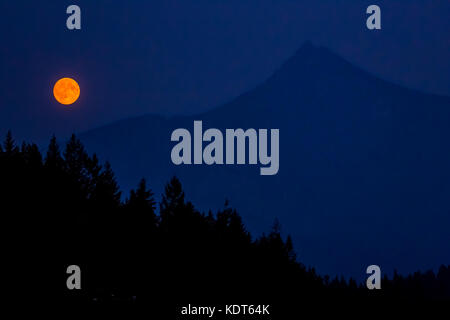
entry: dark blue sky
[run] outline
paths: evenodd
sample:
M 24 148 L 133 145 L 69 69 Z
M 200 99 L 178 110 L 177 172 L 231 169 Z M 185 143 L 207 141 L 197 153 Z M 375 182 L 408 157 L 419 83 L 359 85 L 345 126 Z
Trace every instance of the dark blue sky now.
M 0 37 L 2 42 L 0 50 L 0 133 L 11 128 L 17 137 L 38 140 L 55 133 L 60 136 L 89 129 L 116 120 L 147 113 L 177 114 L 195 113 L 212 108 L 255 86 L 273 72 L 307 40 L 330 48 L 355 64 L 387 80 L 427 92 L 450 95 L 450 2 L 446 0 L 375 1 L 301 0 L 239 0 L 85 1 L 40 1 L 0 0 Z M 57 104 L 52 97 L 52 86 L 57 79 L 65 76 L 74 77 L 81 85 L 81 99 L 69 110 Z M 365 9 L 370 4 L 379 4 L 382 9 L 382 30 L 374 33 L 365 28 Z M 65 28 L 66 9 L 69 4 L 78 4 L 82 10 L 82 31 L 70 31 Z

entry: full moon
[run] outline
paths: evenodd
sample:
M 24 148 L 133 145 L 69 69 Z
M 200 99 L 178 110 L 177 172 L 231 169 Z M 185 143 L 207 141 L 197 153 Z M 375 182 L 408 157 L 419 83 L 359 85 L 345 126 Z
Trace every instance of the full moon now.
M 77 101 L 80 95 L 80 88 L 77 82 L 70 78 L 63 78 L 58 80 L 54 86 L 53 91 L 55 99 L 61 104 L 68 105 L 72 104 Z

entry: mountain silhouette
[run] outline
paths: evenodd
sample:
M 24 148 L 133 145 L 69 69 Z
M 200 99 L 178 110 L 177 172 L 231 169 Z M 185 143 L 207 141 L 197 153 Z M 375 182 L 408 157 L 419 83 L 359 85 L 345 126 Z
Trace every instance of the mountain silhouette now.
M 97 152 L 101 158 L 110 161 L 117 175 L 121 188 L 129 190 L 144 176 L 161 195 L 167 176 L 176 175 L 182 181 L 190 199 L 202 209 L 222 207 L 226 198 L 238 209 L 252 232 L 266 232 L 276 218 L 282 223 L 282 232 L 291 234 L 299 257 L 304 263 L 316 266 L 319 273 L 352 275 L 357 278 L 365 276 L 366 267 L 372 264 L 380 265 L 383 272 L 391 272 L 395 266 L 401 273 L 437 267 L 443 263 L 450 263 L 450 239 L 448 233 L 450 222 L 450 149 L 447 144 L 450 133 L 450 98 L 422 93 L 386 82 L 358 68 L 327 49 L 306 43 L 266 81 L 228 103 L 203 114 L 168 118 L 152 115 L 125 120 L 84 133 L 80 137 L 87 149 Z M 203 128 L 256 128 L 280 128 L 280 169 L 276 176 L 260 176 L 258 166 L 236 165 L 174 166 L 169 155 L 174 144 L 169 139 L 175 128 L 186 128 L 193 132 L 193 120 L 203 120 Z

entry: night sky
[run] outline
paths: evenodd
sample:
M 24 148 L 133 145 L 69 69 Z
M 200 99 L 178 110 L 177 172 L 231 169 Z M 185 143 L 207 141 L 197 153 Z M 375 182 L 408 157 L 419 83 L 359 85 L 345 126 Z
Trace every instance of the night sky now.
M 81 132 L 114 121 L 147 113 L 174 114 L 192 114 L 213 108 L 252 88 L 270 75 L 307 40 L 331 49 L 355 64 L 387 80 L 426 92 L 450 95 L 450 2 L 446 0 L 377 1 L 299 0 L 241 0 L 87 1 L 40 1 L 0 0 L 0 35 L 2 42 L 0 52 L 0 134 L 10 128 L 18 139 L 36 140 L 47 139 L 53 132 L 62 138 L 72 132 Z M 76 79 L 81 87 L 81 97 L 77 103 L 68 108 L 57 103 L 52 96 L 52 87 L 59 78 L 67 76 Z M 365 10 L 369 4 L 378 4 L 382 10 L 382 31 L 368 31 L 365 26 Z M 66 7 L 72 4 L 80 5 L 82 12 L 82 31 L 69 31 L 66 27 Z

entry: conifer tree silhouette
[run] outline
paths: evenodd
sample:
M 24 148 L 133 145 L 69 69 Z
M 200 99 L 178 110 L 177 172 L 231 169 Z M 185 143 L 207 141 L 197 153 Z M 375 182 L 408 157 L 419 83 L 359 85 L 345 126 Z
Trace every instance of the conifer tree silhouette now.
M 149 189 L 147 189 L 146 182 L 145 178 L 140 180 L 137 190 L 131 190 L 129 199 L 127 201 L 126 206 L 131 210 L 137 210 L 141 211 L 145 213 L 155 214 L 156 204 L 155 200 L 153 196 L 153 192 Z
M 87 168 L 88 173 L 92 176 L 92 180 L 93 188 L 91 196 L 91 200 L 96 201 L 100 205 L 101 205 L 106 212 L 119 208 L 120 204 L 121 193 L 110 164 L 106 162 L 103 167 L 98 166 L 96 157 L 92 158 L 93 159 L 88 159 L 88 163 L 92 163 L 88 170 Z
M 145 179 L 141 179 L 137 189 L 130 191 L 130 195 L 125 204 L 125 208 L 131 212 L 136 224 L 141 224 L 143 221 L 145 228 L 150 232 L 155 232 L 157 225 L 157 219 L 155 211 L 156 209 L 156 203 L 153 192 L 147 188 Z
M 76 138 L 76 137 L 73 133 L 66 145 L 64 153 L 65 169 L 70 178 L 82 188 L 84 192 L 87 184 L 87 178 L 86 164 L 88 160 L 88 156 L 80 140 Z
M 45 167 L 49 170 L 53 171 L 54 172 L 61 172 L 64 168 L 64 161 L 61 155 L 60 149 L 55 136 L 53 135 L 50 141 L 47 151 L 45 159 Z
M 7 156 L 11 157 L 17 155 L 19 151 L 19 149 L 16 145 L 14 140 L 12 136 L 12 132 L 9 130 L 7 133 L 6 138 L 4 144 L 4 154 Z
M 203 299 L 206 293 L 219 299 L 232 297 L 236 299 L 251 297 L 278 302 L 287 307 L 298 302 L 342 300 L 349 301 L 396 301 L 399 297 L 403 299 L 433 299 L 450 300 L 450 265 L 442 265 L 437 272 L 429 271 L 403 276 L 395 271 L 393 277 L 383 276 L 381 290 L 368 291 L 362 283 L 336 276 L 330 282 L 330 276 L 320 277 L 312 267 L 307 268 L 299 262 L 290 236 L 283 235 L 278 220 L 268 234 L 253 238 L 246 228 L 238 211 L 227 205 L 216 213 L 202 214 L 187 200 L 180 181 L 174 176 L 165 187 L 157 216 L 154 195 L 143 179 L 124 202 L 110 163 L 101 164 L 96 154 L 90 157 L 74 134 L 70 137 L 62 156 L 55 136 L 51 138 L 44 161 L 37 145 L 24 143 L 19 149 L 9 131 L 0 149 L 0 192 L 2 236 L 4 262 L 0 266 L 6 278 L 2 284 L 11 295 L 34 300 L 50 296 L 65 301 L 91 301 L 95 299 L 105 301 L 130 301 L 131 297 L 138 295 L 148 303 L 163 301 L 181 301 L 187 297 Z M 82 292 L 69 292 L 65 289 L 66 267 L 75 263 L 81 266 L 84 281 Z M 30 265 L 39 277 L 33 280 L 33 289 L 28 288 L 28 275 Z
M 185 209 L 185 195 L 180 182 L 177 177 L 173 177 L 170 181 L 166 186 L 162 198 L 160 206 L 160 216 L 161 222 L 160 222 L 162 230 L 167 232 L 171 226 L 171 223 L 173 227 L 175 223 L 176 216 Z
M 42 156 L 37 145 L 35 144 L 28 144 L 24 143 L 22 146 L 22 151 L 21 151 L 24 157 L 25 165 L 29 168 L 27 169 L 34 173 L 37 172 L 42 169 L 43 163 Z

